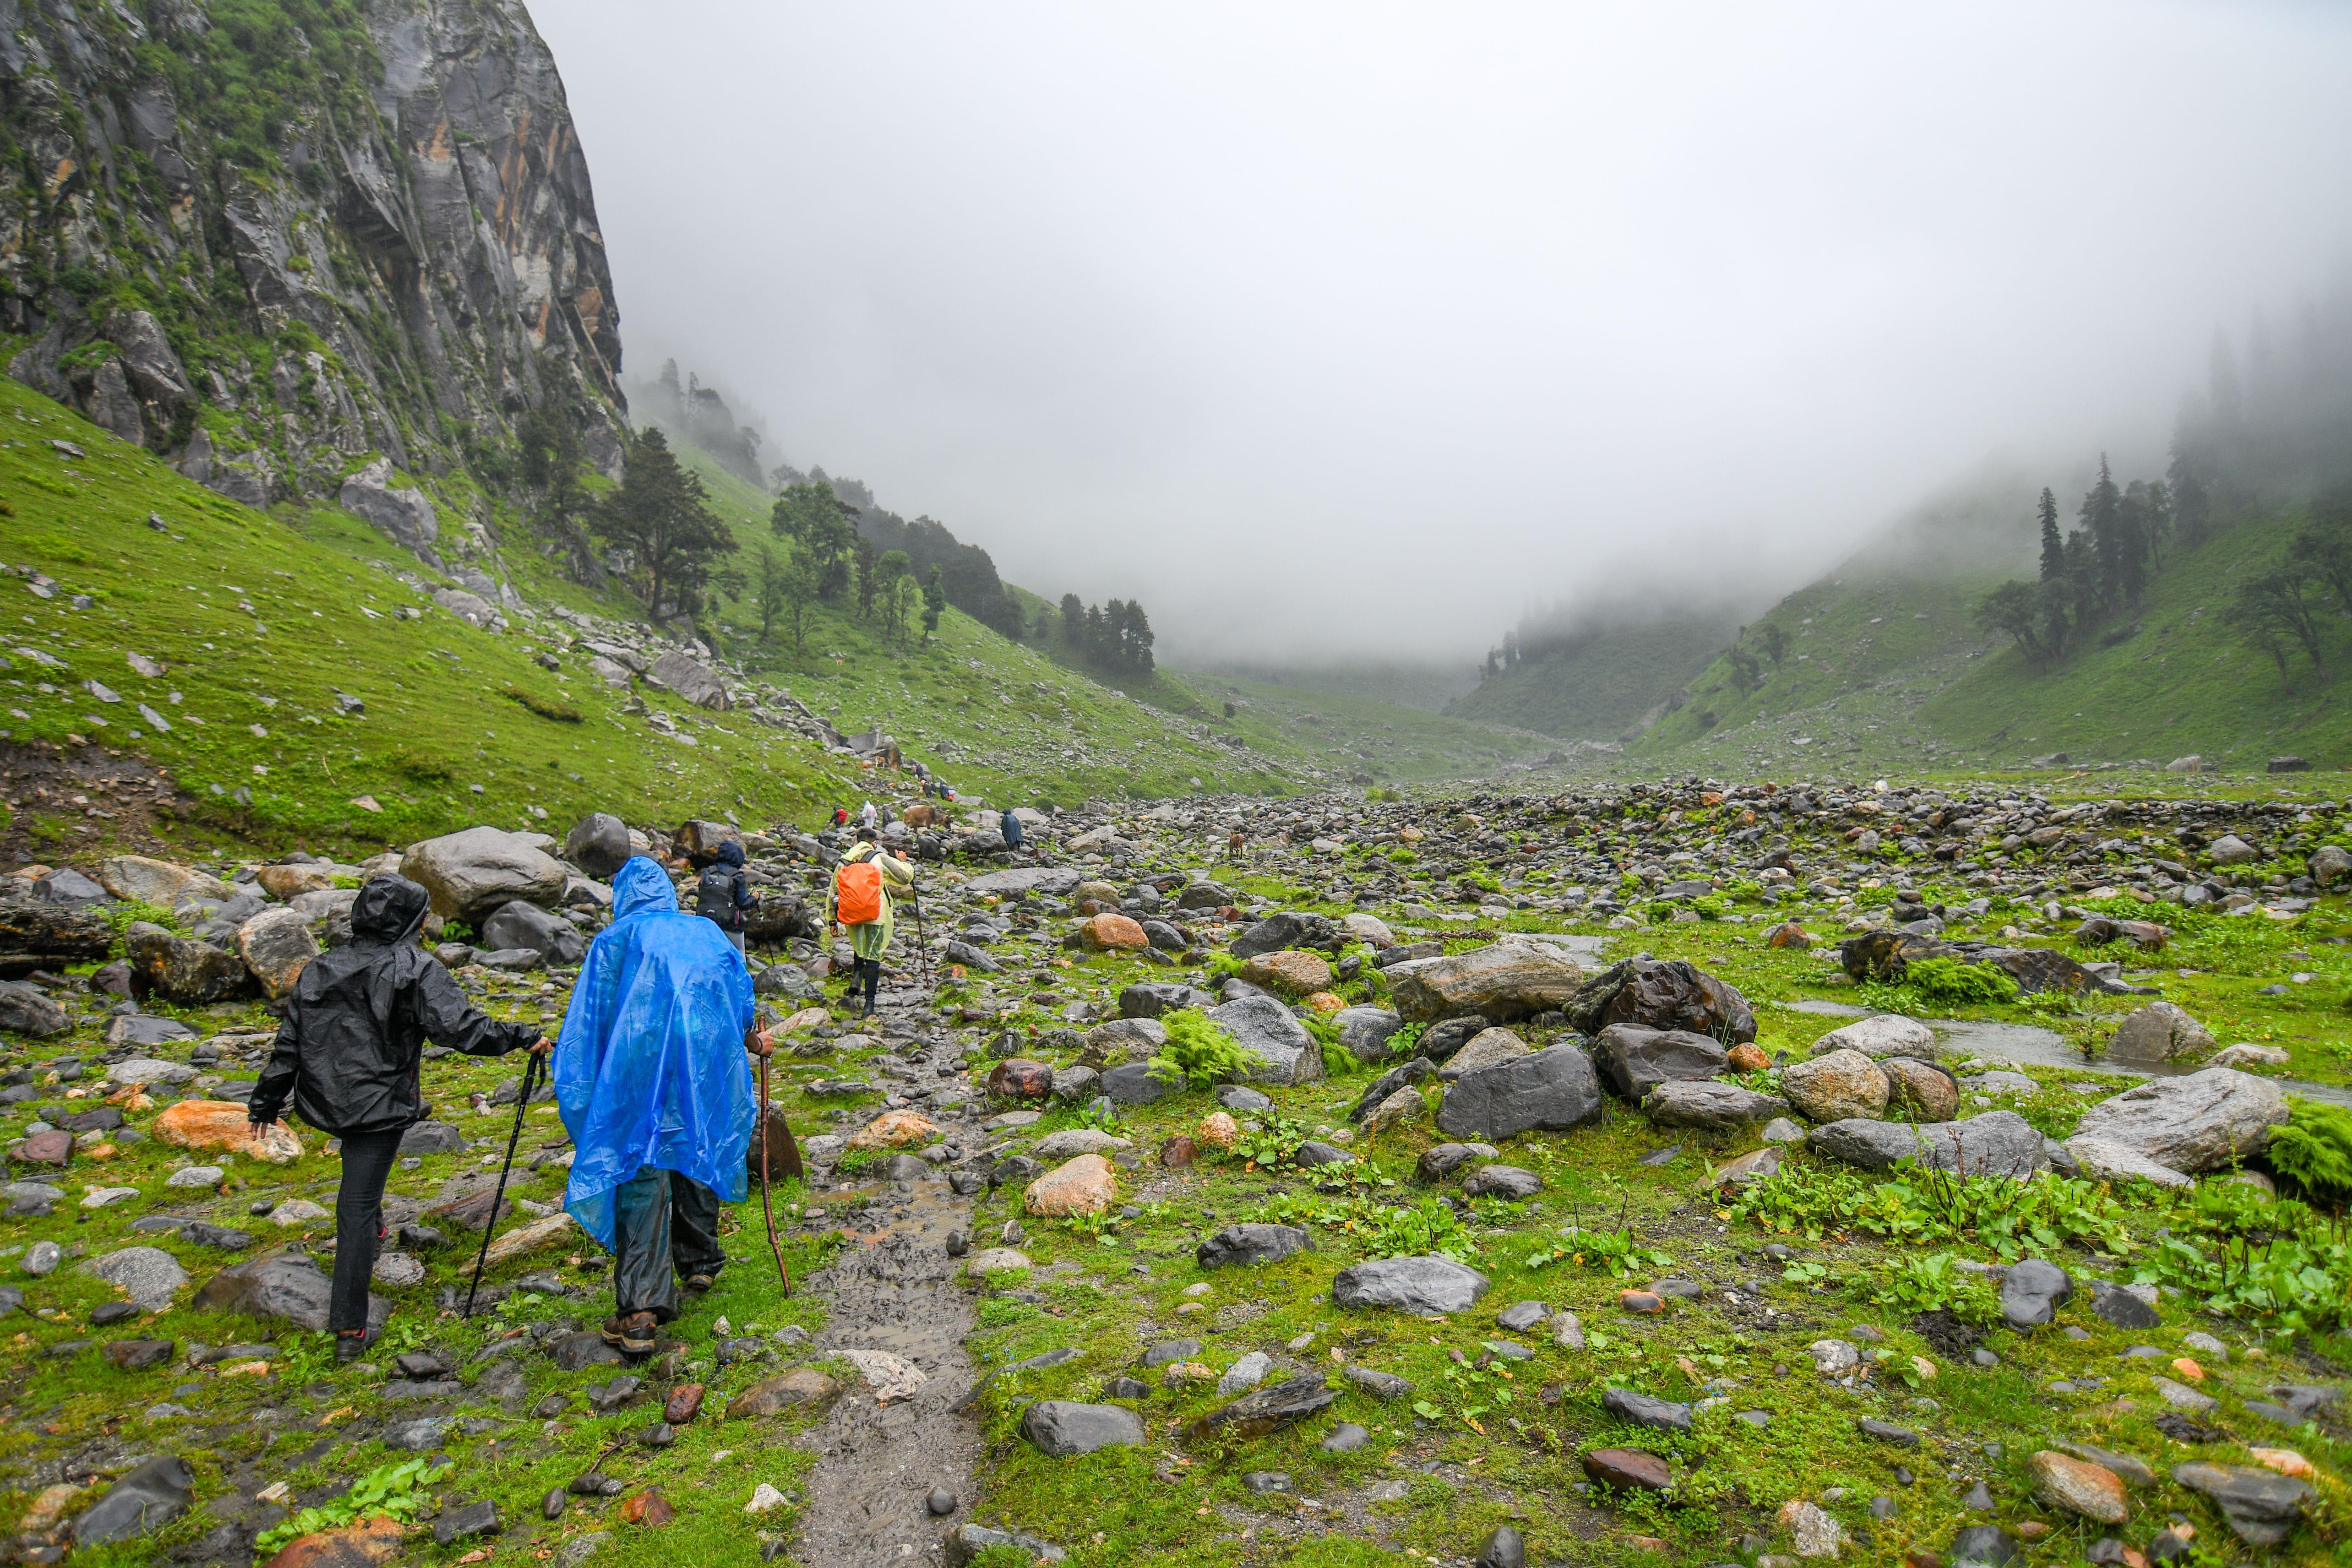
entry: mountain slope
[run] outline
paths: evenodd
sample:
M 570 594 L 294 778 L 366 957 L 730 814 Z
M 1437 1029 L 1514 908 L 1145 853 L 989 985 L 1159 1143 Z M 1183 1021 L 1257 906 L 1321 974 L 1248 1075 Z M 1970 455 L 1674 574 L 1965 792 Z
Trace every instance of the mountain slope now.
M 1700 669 L 1732 634 L 1729 616 L 1695 616 L 1628 626 L 1603 626 L 1566 634 L 1540 652 L 1488 675 L 1476 689 L 1447 702 L 1442 711 L 1451 716 L 1518 727 L 1569 740 L 1612 741 L 1642 725 L 1646 716 Z

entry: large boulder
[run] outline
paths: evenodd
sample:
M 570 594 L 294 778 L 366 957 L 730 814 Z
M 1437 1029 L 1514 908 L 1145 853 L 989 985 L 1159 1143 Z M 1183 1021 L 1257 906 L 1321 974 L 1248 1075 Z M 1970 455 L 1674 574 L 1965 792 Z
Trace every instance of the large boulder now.
M 1264 994 L 1244 995 L 1208 1011 L 1207 1018 L 1231 1034 L 1250 1061 L 1243 1075 L 1251 1082 L 1292 1085 L 1321 1080 L 1326 1076 L 1318 1044 L 1282 1003 Z
M 1560 1008 L 1576 994 L 1584 973 L 1573 963 L 1547 945 L 1497 942 L 1459 955 L 1415 962 L 1393 984 L 1396 1008 L 1406 1020 L 1426 1022 L 1475 1014 L 1499 1024 Z
M 192 1304 L 200 1310 L 234 1312 L 251 1317 L 286 1321 L 314 1332 L 327 1330 L 332 1281 L 306 1256 L 291 1252 L 265 1256 L 221 1271 L 199 1289 Z M 391 1303 L 371 1292 L 367 1310 L 370 1326 L 380 1326 L 391 1310 Z
M 1602 1029 L 1595 1041 L 1591 1058 L 1601 1075 L 1618 1096 L 1639 1102 L 1655 1087 L 1671 1080 L 1710 1080 L 1727 1069 L 1727 1051 L 1715 1039 L 1685 1030 L 1662 1030 L 1632 1024 L 1613 1024 Z
M 1339 1029 L 1340 1042 L 1358 1060 L 1370 1062 L 1381 1060 L 1389 1055 L 1388 1040 L 1403 1026 L 1401 1015 L 1387 1009 L 1371 1006 L 1351 1006 L 1334 1014 L 1332 1020 Z
M 1686 1030 L 1709 1037 L 1727 1046 L 1754 1039 L 1757 1031 L 1752 1010 L 1741 992 L 1685 962 L 1627 959 L 1580 985 L 1562 1006 L 1572 1027 L 1594 1036 L 1612 1024 L 1629 1023 L 1661 1030 Z
M 1922 1022 L 1900 1014 L 1881 1014 L 1866 1017 L 1825 1034 L 1814 1045 L 1811 1055 L 1820 1056 L 1843 1049 L 1856 1050 L 1870 1058 L 1905 1057 L 1933 1063 L 1938 1057 L 1937 1043 L 1934 1031 Z
M 393 467 L 390 458 L 380 458 L 344 479 L 337 497 L 343 509 L 367 521 L 402 546 L 420 554 L 434 546 L 438 535 L 437 515 L 432 500 L 419 489 L 392 487 Z
M 647 679 L 672 691 L 682 700 L 696 706 L 715 710 L 724 710 L 730 703 L 724 684 L 718 672 L 681 649 L 673 647 L 663 652 L 645 673 Z
M 1333 1302 L 1344 1309 L 1389 1309 L 1422 1315 L 1458 1312 L 1472 1308 L 1489 1288 L 1488 1278 L 1447 1257 L 1436 1256 L 1377 1258 L 1339 1271 L 1331 1289 Z
M 686 820 L 674 837 L 673 846 L 697 869 L 706 868 L 718 860 L 722 845 L 732 842 L 740 848 L 744 847 L 743 834 L 738 826 L 722 821 L 698 818 Z
M 2077 1136 L 2068 1140 L 2063 1147 L 2083 1175 L 2091 1179 L 2118 1184 L 2129 1181 L 2146 1181 L 2158 1187 L 2186 1191 L 2197 1186 L 2196 1178 L 2160 1164 L 2132 1149 L 2099 1139 Z
M 2194 1017 L 2172 1003 L 2157 1000 L 2124 1017 L 2108 1042 L 2105 1054 L 2114 1058 L 2137 1062 L 2163 1062 L 2202 1058 L 2218 1048 L 2216 1040 Z
M 503 905 L 479 924 L 480 946 L 489 951 L 525 949 L 541 953 L 550 964 L 578 964 L 584 955 L 588 940 L 568 919 L 533 903 L 517 899 Z
M 187 1463 L 175 1456 L 163 1455 L 147 1459 L 119 1478 L 97 1501 L 72 1522 L 73 1540 L 78 1548 L 92 1548 L 129 1539 L 160 1527 L 185 1510 L 193 1500 L 194 1477 Z
M 2330 889 L 2352 877 L 2352 852 L 2335 845 L 2325 845 L 2310 855 L 2307 864 L 2309 873 L 2321 889 Z
M 45 1038 L 70 1032 L 73 1019 L 62 1005 L 34 986 L 17 983 L 0 983 L 0 1030 L 34 1038 Z
M 1908 1160 L 1968 1177 L 2000 1175 L 2021 1179 L 2050 1166 L 2049 1152 L 2041 1134 L 2014 1111 L 1994 1110 L 1964 1121 L 1917 1124 L 1854 1118 L 1838 1120 L 1812 1130 L 1805 1142 L 1817 1152 L 1864 1169 L 1879 1170 Z
M 2208 1068 L 2189 1075 L 2149 1080 L 2091 1107 L 2078 1123 L 2074 1136 L 2126 1148 L 2163 1167 L 2192 1174 L 2222 1168 L 2261 1152 L 2272 1127 L 2285 1123 L 2289 1113 L 2283 1090 L 2272 1081 L 2231 1068 Z
M 148 1133 L 161 1143 L 194 1152 L 222 1151 L 278 1165 L 292 1163 L 302 1155 L 301 1142 L 284 1120 L 272 1124 L 261 1140 L 252 1137 L 247 1105 L 235 1101 L 192 1099 L 180 1100 L 163 1109 L 147 1127 Z
M 1336 939 L 1329 919 L 1317 914 L 1285 910 L 1261 920 L 1234 939 L 1228 946 L 1234 958 L 1244 961 L 1285 949 L 1300 946 L 1327 946 Z
M 1312 1235 L 1304 1228 L 1265 1223 L 1244 1223 L 1225 1227 L 1199 1245 L 1195 1261 L 1202 1270 L 1233 1266 L 1253 1266 L 1278 1261 L 1296 1253 L 1313 1249 Z
M 1142 1419 L 1124 1406 L 1051 1400 L 1035 1403 L 1024 1411 L 1020 1421 L 1021 1434 L 1049 1458 L 1064 1458 L 1089 1454 L 1109 1447 L 1140 1447 L 1148 1441 Z
M 1442 1131 L 1460 1139 L 1494 1142 L 1531 1130 L 1565 1131 L 1596 1120 L 1602 1112 L 1602 1098 L 1599 1079 L 1588 1057 L 1575 1046 L 1560 1046 L 1464 1075 L 1446 1090 L 1437 1121 Z
M 268 998 L 275 1001 L 289 994 L 306 966 L 320 951 L 305 916 L 292 909 L 265 909 L 238 926 L 236 936 L 238 953 L 246 968 Z
M 591 878 L 608 881 L 633 853 L 627 827 L 618 817 L 599 811 L 584 817 L 571 829 L 563 843 L 563 857 Z
M 1668 1080 L 1655 1084 L 1642 1101 L 1642 1110 L 1655 1124 L 1730 1131 L 1787 1114 L 1790 1107 L 1786 1100 L 1749 1090 L 1735 1084 L 1711 1080 Z
M 1499 1027 L 1488 1027 L 1482 1030 L 1458 1050 L 1449 1055 L 1438 1075 L 1442 1080 L 1450 1082 L 1475 1071 L 1527 1057 L 1532 1053 L 1523 1040 L 1512 1031 Z
M 1783 1068 L 1780 1079 L 1780 1090 L 1800 1111 L 1819 1123 L 1853 1118 L 1877 1118 L 1889 1103 L 1890 1085 L 1886 1072 L 1858 1050 L 1843 1049 Z
M 1166 1012 L 1188 1008 L 1205 1009 L 1216 1005 L 1215 994 L 1181 982 L 1145 982 L 1132 983 L 1122 989 L 1118 999 L 1120 1017 L 1128 1019 L 1156 1019 Z
M 143 1312 L 163 1312 L 170 1308 L 173 1293 L 187 1283 L 189 1277 L 173 1255 L 156 1247 L 123 1247 L 83 1262 L 79 1271 L 113 1285 Z
M 131 924 L 126 933 L 125 945 L 132 995 L 142 1000 L 154 995 L 179 1005 L 199 1005 L 227 1000 L 244 993 L 251 982 L 246 965 L 237 955 L 203 942 L 180 937 L 160 926 L 142 921 Z
M 235 896 L 235 889 L 216 878 L 162 860 L 136 855 L 124 855 L 101 861 L 97 878 L 107 892 L 116 899 L 171 908 L 186 899 L 196 898 L 225 901 Z
M 1879 1064 L 1890 1082 L 1889 1107 L 1908 1112 L 1917 1121 L 1931 1122 L 1948 1121 L 1957 1115 L 1959 1102 L 1958 1085 L 1952 1074 L 1939 1067 L 1904 1055 L 1884 1058 Z
M 490 826 L 476 826 L 411 845 L 401 863 L 399 874 L 426 888 L 433 910 L 446 919 L 477 924 L 509 902 L 518 900 L 550 907 L 561 900 L 568 878 L 562 864 L 520 837 Z

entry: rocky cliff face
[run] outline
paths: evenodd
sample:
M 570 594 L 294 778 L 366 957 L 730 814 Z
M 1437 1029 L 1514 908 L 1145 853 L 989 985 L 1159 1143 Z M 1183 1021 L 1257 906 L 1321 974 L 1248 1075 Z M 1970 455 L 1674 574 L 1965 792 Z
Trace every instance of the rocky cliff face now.
M 591 463 L 616 474 L 622 447 L 619 321 L 584 159 L 552 58 L 520 4 L 497 0 L 0 0 L 0 328 L 18 337 L 9 372 L 222 492 L 257 506 L 286 498 L 382 495 L 393 468 L 423 479 L 462 520 L 456 538 L 428 503 L 398 500 L 374 509 L 409 519 L 394 535 L 421 551 L 487 548 L 492 498 L 515 483 L 518 426 L 532 409 L 569 424 Z

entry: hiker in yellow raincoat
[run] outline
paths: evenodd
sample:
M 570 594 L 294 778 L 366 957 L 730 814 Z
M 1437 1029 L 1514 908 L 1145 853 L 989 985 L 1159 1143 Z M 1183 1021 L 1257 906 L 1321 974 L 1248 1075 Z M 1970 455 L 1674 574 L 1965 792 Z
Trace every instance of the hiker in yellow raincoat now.
M 880 875 L 877 917 L 847 924 L 856 963 L 847 996 L 856 998 L 862 987 L 861 1017 L 874 1014 L 884 958 L 894 932 L 895 897 L 914 888 L 915 871 L 912 864 L 879 847 L 873 826 L 860 826 L 855 847 L 844 857 L 843 869 L 870 862 Z M 837 870 L 828 902 L 828 923 L 842 926 L 843 878 Z

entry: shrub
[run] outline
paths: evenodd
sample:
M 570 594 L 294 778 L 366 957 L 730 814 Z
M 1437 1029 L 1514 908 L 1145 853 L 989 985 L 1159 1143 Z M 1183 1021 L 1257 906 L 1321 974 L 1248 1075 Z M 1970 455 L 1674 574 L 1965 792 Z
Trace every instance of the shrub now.
M 1181 1009 L 1163 1014 L 1160 1021 L 1168 1031 L 1168 1044 L 1149 1061 L 1151 1073 L 1164 1081 L 1204 1089 L 1237 1077 L 1247 1064 L 1247 1057 L 1232 1035 L 1194 1009 Z
M 2352 1196 L 2352 1110 L 2294 1096 L 2289 1122 L 2271 1131 L 2265 1148 L 2271 1165 L 2315 1196 L 2336 1203 Z
M 1998 1004 L 2016 1001 L 2020 991 L 2016 981 L 2000 967 L 1986 963 L 1968 963 L 1952 958 L 1934 957 L 1911 961 L 1906 967 L 1905 984 L 1934 1000 L 1948 1004 Z
M 503 689 L 503 695 L 538 715 L 554 721 L 577 724 L 583 721 L 583 715 L 575 709 L 510 685 Z

